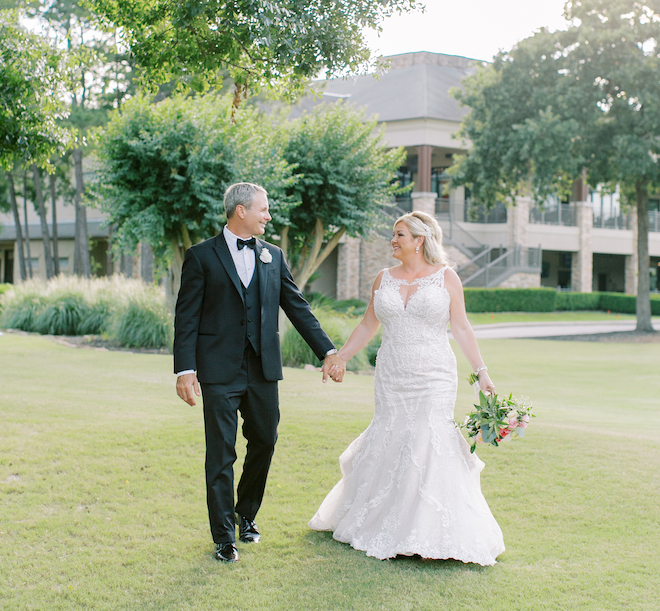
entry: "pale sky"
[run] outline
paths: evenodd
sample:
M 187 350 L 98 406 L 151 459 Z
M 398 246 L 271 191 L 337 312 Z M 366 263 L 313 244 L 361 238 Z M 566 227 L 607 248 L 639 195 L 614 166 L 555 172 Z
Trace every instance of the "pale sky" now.
M 369 46 L 376 55 L 391 55 L 409 52 L 425 51 L 455 55 L 489 61 L 500 49 L 509 50 L 517 42 L 531 35 L 540 28 L 546 26 L 552 30 L 564 29 L 566 23 L 562 16 L 565 0 L 426 0 L 426 11 L 391 16 L 383 24 L 383 31 L 379 38 L 374 31 L 368 32 L 366 38 Z

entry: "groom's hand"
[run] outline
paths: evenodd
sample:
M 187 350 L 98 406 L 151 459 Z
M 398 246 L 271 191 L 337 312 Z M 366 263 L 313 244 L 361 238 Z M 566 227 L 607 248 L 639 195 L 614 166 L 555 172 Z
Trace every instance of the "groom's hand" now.
M 191 406 L 196 406 L 194 395 L 201 396 L 200 387 L 195 373 L 183 374 L 177 378 L 176 390 L 179 397 Z
M 329 375 L 335 382 L 342 382 L 346 369 L 346 363 L 336 354 L 327 356 L 324 360 L 322 368 L 323 378 L 323 383 L 326 383 Z

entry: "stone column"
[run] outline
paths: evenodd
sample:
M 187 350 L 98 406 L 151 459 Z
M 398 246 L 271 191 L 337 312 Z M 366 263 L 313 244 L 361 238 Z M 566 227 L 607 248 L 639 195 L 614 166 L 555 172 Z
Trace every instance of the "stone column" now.
M 358 299 L 360 296 L 360 239 L 351 237 L 345 236 L 338 245 L 337 266 L 337 281 L 336 290 L 337 300 Z
M 428 145 L 417 146 L 418 156 L 418 174 L 415 186 L 416 191 L 421 192 L 430 192 L 431 188 L 432 158 L 433 146 Z
M 451 219 L 455 222 L 463 222 L 465 218 L 465 188 L 461 186 L 451 191 L 450 196 L 450 213 Z
M 578 238 L 578 245 L 579 249 L 577 253 L 573 253 L 572 260 L 571 287 L 573 291 L 589 293 L 593 292 L 593 249 L 592 242 L 593 212 L 590 202 L 575 202 L 577 218 Z
M 414 192 L 411 194 L 412 202 L 412 206 L 414 211 L 416 210 L 424 212 L 433 216 L 435 216 L 435 208 L 436 194 L 431 192 Z
M 517 196 L 515 206 L 508 211 L 507 220 L 507 225 L 509 241 L 508 247 L 511 249 L 516 246 L 525 247 L 529 246 L 528 241 L 529 213 L 530 215 L 531 198 L 528 196 Z
M 638 238 L 637 211 L 637 207 L 631 207 L 629 214 L 629 220 L 632 232 L 632 255 L 625 255 L 625 294 L 637 295 L 638 273 L 638 255 L 637 246 Z

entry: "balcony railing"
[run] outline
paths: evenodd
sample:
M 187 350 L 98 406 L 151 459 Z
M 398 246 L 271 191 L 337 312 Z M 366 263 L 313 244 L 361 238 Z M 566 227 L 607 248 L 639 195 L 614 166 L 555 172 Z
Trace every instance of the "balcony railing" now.
M 487 211 L 484 206 L 478 206 L 475 210 L 471 209 L 469 199 L 468 199 L 465 206 L 464 219 L 465 222 L 488 224 L 503 224 L 507 222 L 507 207 L 502 203 L 497 203 L 494 207 Z
M 576 226 L 577 222 L 577 211 L 574 203 L 565 204 L 563 203 L 558 205 L 543 208 L 536 206 L 531 209 L 529 221 L 532 224 L 537 224 L 563 226 Z
M 631 229 L 631 221 L 629 215 L 621 214 L 607 217 L 603 215 L 597 215 L 594 211 L 593 222 L 593 228 L 601 228 L 623 230 Z

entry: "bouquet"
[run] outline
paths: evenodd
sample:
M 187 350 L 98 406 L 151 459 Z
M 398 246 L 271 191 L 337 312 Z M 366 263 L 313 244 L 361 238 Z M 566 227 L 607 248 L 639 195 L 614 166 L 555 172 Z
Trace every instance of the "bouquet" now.
M 466 416 L 465 422 L 460 426 L 467 431 L 471 447 L 471 454 L 475 451 L 477 443 L 483 443 L 498 446 L 500 442 L 504 442 L 517 437 L 523 437 L 531 418 L 532 405 L 526 397 L 516 398 L 511 395 L 500 399 L 497 394 L 485 395 L 479 390 L 478 377 L 473 373 L 468 377 L 468 381 L 479 394 L 479 404 L 473 405 L 477 409 Z

